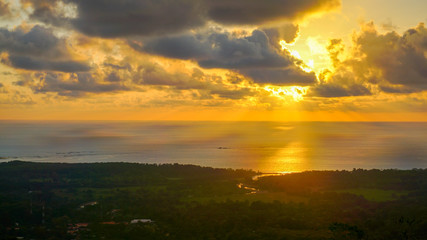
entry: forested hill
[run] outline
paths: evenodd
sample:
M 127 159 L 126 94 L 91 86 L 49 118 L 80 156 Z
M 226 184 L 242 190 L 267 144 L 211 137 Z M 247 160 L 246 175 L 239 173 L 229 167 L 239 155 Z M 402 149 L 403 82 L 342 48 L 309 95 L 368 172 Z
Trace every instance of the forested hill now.
M 354 188 L 363 188 L 378 189 L 400 191 L 420 191 L 427 190 L 427 169 L 400 170 L 394 169 L 381 170 L 375 169 L 369 170 L 359 169 L 355 169 L 351 171 L 309 171 L 279 176 L 269 176 L 263 177 L 257 182 L 257 186 L 263 189 L 271 191 L 283 191 L 294 192 L 315 191 L 336 190 Z
M 268 176 L 253 180 L 258 173 L 246 170 L 218 169 L 190 165 L 168 164 L 108 163 L 38 163 L 13 161 L 0 163 L 0 239 L 183 239 L 187 240 L 206 239 L 266 239 L 323 239 L 427 239 L 427 170 L 370 170 L 356 169 L 352 171 L 312 171 L 276 176 Z
M 250 178 L 256 174 L 254 171 L 226 169 L 218 169 L 207 167 L 203 167 L 192 165 L 168 164 L 163 164 L 159 165 L 155 164 L 125 163 L 121 162 L 105 163 L 77 163 L 73 164 L 63 163 L 42 163 L 15 161 L 0 163 L 0 184 L 2 189 L 16 185 L 24 185 L 30 187 L 38 184 L 36 183 L 51 184 L 55 184 L 59 186 L 79 187 L 77 186 L 94 187 L 129 186 L 139 186 L 143 184 L 165 183 L 174 178 L 181 179 L 202 181 L 207 179 L 212 180 L 227 180 L 239 178 Z

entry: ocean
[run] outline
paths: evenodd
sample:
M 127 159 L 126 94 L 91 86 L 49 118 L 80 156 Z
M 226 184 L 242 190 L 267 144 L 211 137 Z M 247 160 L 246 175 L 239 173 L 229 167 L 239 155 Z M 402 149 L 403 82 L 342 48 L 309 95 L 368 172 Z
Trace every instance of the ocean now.
M 151 122 L 60 122 L 0 121 L 0 161 L 20 160 L 25 161 L 78 163 L 109 162 L 171 163 L 190 164 L 221 168 L 250 169 L 267 173 L 288 172 L 311 170 L 350 170 L 354 168 L 373 169 L 402 169 L 427 168 L 427 123 L 389 122 L 171 122 L 165 121 Z

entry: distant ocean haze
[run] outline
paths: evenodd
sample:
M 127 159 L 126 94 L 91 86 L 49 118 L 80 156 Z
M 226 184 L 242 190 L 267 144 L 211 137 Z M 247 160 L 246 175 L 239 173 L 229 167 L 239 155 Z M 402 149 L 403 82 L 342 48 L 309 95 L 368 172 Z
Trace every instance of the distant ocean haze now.
M 359 168 L 370 169 L 374 168 L 383 169 L 395 168 L 400 169 L 427 168 L 427 123 L 345 122 L 34 122 L 24 121 L 18 122 L 0 121 L 0 153 L 1 161 L 17 160 L 43 162 L 130 162 L 153 163 L 178 163 L 225 168 L 250 169 L 265 172 L 285 172 L 311 170 L 337 170 Z

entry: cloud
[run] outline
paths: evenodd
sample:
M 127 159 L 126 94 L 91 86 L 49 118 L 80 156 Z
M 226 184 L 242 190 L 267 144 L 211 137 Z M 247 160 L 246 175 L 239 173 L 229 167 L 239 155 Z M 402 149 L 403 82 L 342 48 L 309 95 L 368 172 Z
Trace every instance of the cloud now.
M 15 109 L 19 105 L 32 105 L 36 104 L 36 103 L 33 98 L 33 97 L 23 92 L 13 89 L 7 89 L 4 87 L 0 87 L 0 105 L 2 105 L 2 109 Z
M 387 21 L 382 23 L 381 26 L 382 29 L 386 31 L 394 31 L 398 29 L 398 27 L 392 23 L 392 22 L 389 18 Z
M 104 37 L 109 38 L 114 37 L 140 35 L 151 35 L 178 32 L 183 30 L 201 26 L 205 24 L 205 17 L 201 8 L 203 1 L 195 0 L 125 0 L 121 1 L 109 0 L 72 0 L 68 1 L 77 5 L 78 18 L 71 19 L 72 25 L 78 30 L 88 35 Z
M 24 56 L 19 56 L 13 55 L 9 57 L 9 62 L 12 67 L 19 68 L 29 70 L 45 70 L 65 72 L 82 72 L 89 71 L 90 67 L 83 63 L 72 61 L 56 61 L 44 60 L 36 58 Z
M 364 77 L 359 75 L 355 69 L 357 64 L 353 61 L 340 61 L 339 56 L 343 53 L 344 49 L 342 41 L 337 39 L 332 39 L 329 46 L 327 47 L 329 54 L 334 66 L 333 72 L 325 70 L 318 75 L 319 82 L 315 85 L 311 87 L 308 96 L 313 96 L 327 98 L 345 97 L 354 96 L 362 96 L 373 95 L 370 85 Z
M 31 4 L 33 8 L 30 18 L 53 25 L 71 25 L 79 31 L 87 35 L 108 38 L 131 36 L 146 36 L 170 34 L 200 27 L 211 21 L 228 25 L 257 25 L 280 20 L 290 20 L 304 17 L 313 13 L 329 11 L 338 8 L 341 4 L 340 0 L 301 0 L 297 1 L 287 0 L 270 0 L 266 1 L 250 0 L 236 0 L 232 1 L 220 0 L 125 0 L 121 1 L 107 0 L 25 0 L 25 2 Z M 76 16 L 70 17 L 63 12 L 59 11 L 59 4 L 75 6 Z
M 256 93 L 252 90 L 248 88 L 233 89 L 229 89 L 224 88 L 220 89 L 212 89 L 209 93 L 213 95 L 217 95 L 222 98 L 227 99 L 237 100 L 238 99 L 242 99 L 249 96 L 254 96 L 255 94 Z
M 120 82 L 121 80 L 119 76 L 114 72 L 111 73 L 104 79 L 108 82 Z
M 418 91 L 427 90 L 427 57 L 425 53 L 427 50 L 427 30 L 424 24 L 420 23 L 417 27 L 409 29 L 400 35 L 395 32 L 390 32 L 383 34 L 379 34 L 376 30 L 373 22 L 363 25 L 361 33 L 354 36 L 354 41 L 356 52 L 359 56 L 363 56 L 362 60 L 366 69 L 360 69 L 367 72 L 372 72 L 377 71 L 379 80 L 377 84 L 380 85 L 382 90 L 386 90 L 387 92 Z M 396 89 L 401 88 L 399 91 Z
M 208 14 L 209 18 L 219 23 L 228 24 L 240 24 L 244 25 L 251 24 L 260 24 L 279 20 L 299 18 L 311 13 L 316 12 L 330 11 L 339 7 L 341 3 L 339 0 L 300 0 L 296 1 L 286 0 L 270 0 L 266 1 L 250 0 L 235 0 L 231 1 L 227 0 L 207 0 L 208 10 Z
M 241 73 L 253 79 L 257 83 L 261 83 L 279 85 L 295 85 L 302 86 L 311 85 L 316 82 L 316 77 L 313 72 L 309 73 L 302 71 L 296 67 L 289 67 L 284 69 L 249 69 L 241 70 Z
M 4 94 L 9 93 L 9 90 L 8 89 L 4 84 L 0 83 L 0 94 Z
M 33 10 L 29 15 L 30 19 L 39 21 L 48 24 L 55 26 L 70 27 L 70 18 L 66 16 L 67 13 L 64 7 L 68 5 L 64 2 L 57 0 L 21 0 L 21 4 L 22 3 L 26 5 L 31 5 Z
M 24 73 L 20 75 L 21 79 L 13 83 L 14 85 L 27 87 L 37 94 L 55 93 L 60 96 L 79 98 L 92 94 L 114 93 L 125 92 L 160 92 L 165 95 L 175 99 L 183 98 L 184 95 L 187 100 L 200 100 L 213 99 L 234 100 L 243 99 L 249 96 L 254 96 L 256 92 L 248 81 L 240 81 L 238 85 L 233 84 L 227 78 L 214 75 L 206 74 L 198 68 L 190 69 L 180 69 L 175 71 L 171 71 L 158 64 L 137 57 L 136 59 L 128 58 L 124 58 L 119 61 L 111 59 L 106 59 L 106 61 L 89 72 L 75 73 L 54 72 L 48 71 L 41 71 L 30 73 Z
M 190 33 L 172 36 L 152 38 L 146 40 L 142 42 L 131 41 L 129 44 L 137 50 L 170 58 L 173 58 L 196 61 L 202 68 L 214 68 L 231 69 L 250 77 L 257 83 L 273 83 L 281 85 L 297 84 L 304 85 L 310 84 L 315 82 L 315 78 L 314 74 L 307 74 L 295 66 L 296 59 L 284 52 L 280 53 L 277 48 L 271 45 L 268 37 L 262 30 L 254 30 L 250 35 L 242 37 L 236 37 L 228 32 L 211 31 L 206 33 L 194 34 Z
M 385 92 L 391 94 L 397 94 L 419 92 L 427 90 L 427 55 L 425 54 L 427 50 L 427 29 L 422 22 L 417 27 L 409 29 L 401 35 L 393 31 L 382 34 L 378 33 L 374 24 L 371 22 L 362 25 L 360 32 L 353 35 L 352 45 L 346 56 L 345 48 L 341 40 L 337 39 L 332 39 L 328 48 L 329 54 L 335 69 L 323 75 L 319 75 L 320 83 L 310 89 L 310 95 L 315 96 L 327 97 L 358 96 L 374 94 L 373 90 Z
M 371 95 L 371 91 L 369 89 L 362 85 L 355 84 L 348 86 L 335 83 L 331 84 L 329 83 L 327 84 L 320 84 L 310 89 L 310 96 L 325 97 L 325 98 L 336 97 L 361 96 L 370 95 Z
M 200 59 L 207 58 L 212 51 L 211 47 L 215 40 L 212 40 L 202 34 L 197 34 L 197 35 L 189 33 L 189 34 L 162 37 L 145 40 L 144 42 L 138 41 L 130 41 L 130 46 L 137 50 L 170 58 L 174 58 L 186 60 L 191 59 Z
M 283 40 L 288 43 L 291 43 L 295 41 L 299 35 L 299 26 L 294 24 L 285 24 L 279 26 L 267 28 L 263 28 L 262 30 L 268 37 L 272 46 L 276 46 L 280 48 L 281 48 L 280 44 L 278 43 L 282 40 Z
M 37 72 L 35 73 L 23 75 L 23 80 L 14 83 L 15 85 L 22 86 L 28 86 L 36 93 L 46 93 L 51 92 L 56 93 L 61 96 L 76 97 L 80 97 L 85 95 L 88 93 L 98 93 L 117 92 L 130 90 L 129 88 L 119 83 L 104 83 L 99 81 L 93 74 L 87 73 L 76 73 L 68 74 L 64 73 L 42 72 Z
M 319 81 L 317 84 L 311 87 L 307 95 L 307 96 L 311 96 L 327 98 L 347 97 L 354 96 L 364 96 L 373 95 L 370 84 L 366 83 L 364 78 L 360 78 L 351 70 L 350 70 L 344 66 L 338 65 L 333 73 L 328 71 L 328 70 L 318 75 Z
M 293 64 L 292 60 L 287 56 L 281 54 L 269 45 L 269 41 L 265 33 L 259 30 L 254 30 L 250 36 L 239 38 L 233 38 L 228 34 L 213 34 L 208 37 L 211 39 L 210 55 L 205 58 L 201 57 L 198 61 L 199 65 L 206 68 L 220 68 L 233 69 L 258 68 L 267 67 L 265 68 L 285 67 Z
M 2 0 L 0 0 L 0 18 L 6 18 L 10 16 L 11 14 L 9 7 L 9 3 L 6 3 Z
M 138 68 L 138 72 L 132 70 L 132 79 L 135 84 L 146 86 L 155 86 L 168 87 L 171 91 L 195 90 L 198 92 L 198 96 L 202 98 L 212 98 L 212 95 L 216 95 L 222 98 L 229 99 L 241 99 L 255 94 L 254 90 L 248 87 L 232 85 L 226 83 L 227 81 L 218 76 L 206 74 L 197 68 L 193 69 L 191 73 L 179 72 L 168 72 L 163 68 L 157 64 L 146 63 Z
M 133 82 L 140 85 L 161 86 L 166 86 L 181 90 L 194 89 L 203 89 L 207 88 L 208 84 L 207 82 L 203 81 L 204 74 L 198 70 L 194 70 L 193 74 L 191 75 L 181 72 L 172 73 L 168 72 L 163 68 L 157 64 L 147 63 L 139 67 L 137 71 L 132 71 L 132 78 Z
M 415 90 L 404 86 L 398 85 L 399 86 L 388 85 L 380 85 L 379 87 L 381 91 L 388 93 L 407 93 L 418 92 Z
M 4 28 L 0 28 L 0 50 L 8 52 L 12 54 L 23 54 L 45 56 L 53 57 L 56 56 L 61 56 L 65 54 L 63 50 L 64 44 L 62 41 L 53 35 L 52 31 L 48 29 L 38 25 L 36 25 L 27 32 L 21 28 L 17 28 L 14 32 Z
M 13 67 L 30 70 L 46 70 L 68 72 L 74 72 L 87 71 L 91 68 L 84 63 L 72 60 L 70 55 L 67 50 L 68 48 L 64 39 L 57 38 L 50 29 L 37 25 L 28 31 L 18 28 L 13 31 L 4 28 L 0 28 L 0 52 L 8 52 L 8 58 L 1 61 Z

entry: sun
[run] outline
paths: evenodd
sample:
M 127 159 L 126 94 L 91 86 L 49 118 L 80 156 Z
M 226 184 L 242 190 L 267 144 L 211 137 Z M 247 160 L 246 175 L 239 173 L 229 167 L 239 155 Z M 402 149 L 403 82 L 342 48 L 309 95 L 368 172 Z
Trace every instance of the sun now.
M 301 61 L 298 63 L 296 63 L 299 68 L 304 71 L 310 73 L 310 72 L 314 72 L 314 60 L 312 59 L 310 59 L 306 62 L 304 61 L 298 51 L 290 48 L 292 46 L 294 46 L 295 42 L 295 41 L 291 43 L 287 43 L 285 40 L 280 40 L 279 43 L 281 46 L 282 50 L 286 51 L 293 57 Z
M 307 87 L 293 86 L 285 87 L 269 86 L 265 86 L 264 89 L 272 95 L 279 98 L 288 98 L 290 97 L 296 102 L 303 100 L 304 95 L 308 94 L 307 93 Z

